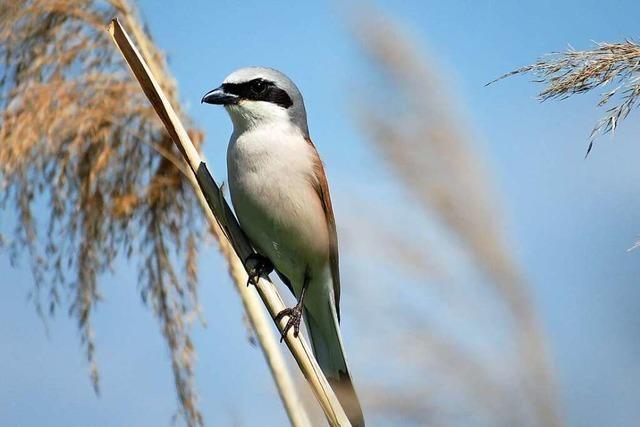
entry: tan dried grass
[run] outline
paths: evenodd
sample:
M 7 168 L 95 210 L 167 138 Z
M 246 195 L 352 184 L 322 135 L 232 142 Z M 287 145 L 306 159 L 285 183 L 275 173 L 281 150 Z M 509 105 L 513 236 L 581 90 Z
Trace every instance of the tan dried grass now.
M 139 26 L 136 34 L 161 73 L 163 86 L 176 102 L 177 92 L 163 60 L 129 4 L 122 0 L 37 0 L 15 1 L 3 0 L 0 4 L 0 144 L 1 209 L 15 209 L 18 218 L 16 229 L 8 246 L 14 260 L 28 250 L 35 282 L 34 299 L 40 313 L 54 313 L 68 294 L 71 299 L 70 312 L 78 321 L 95 389 L 99 387 L 91 314 L 100 298 L 98 276 L 111 270 L 117 258 L 137 259 L 141 298 L 153 307 L 170 350 L 174 377 L 182 412 L 189 425 L 202 424 L 193 383 L 194 352 L 189 330 L 190 321 L 198 312 L 197 289 L 197 239 L 202 225 L 196 200 L 188 183 L 181 177 L 179 157 L 151 107 L 128 72 L 105 31 L 105 25 L 117 12 Z M 196 142 L 202 141 L 202 134 L 192 126 L 191 135 Z
M 566 52 L 556 52 L 545 55 L 532 64 L 510 72 L 487 84 L 491 84 L 508 77 L 529 73 L 535 77 L 535 82 L 543 84 L 545 88 L 537 95 L 540 101 L 555 99 L 563 100 L 573 95 L 580 94 L 608 86 L 614 87 L 600 95 L 597 106 L 601 107 L 613 104 L 596 124 L 591 133 L 587 150 L 587 156 L 593 147 L 594 142 L 597 136 L 608 133 L 614 133 L 620 122 L 624 120 L 637 105 L 640 98 L 640 46 L 634 40 L 626 40 L 621 43 L 596 43 L 593 49 L 581 51 L 576 50 L 571 47 Z

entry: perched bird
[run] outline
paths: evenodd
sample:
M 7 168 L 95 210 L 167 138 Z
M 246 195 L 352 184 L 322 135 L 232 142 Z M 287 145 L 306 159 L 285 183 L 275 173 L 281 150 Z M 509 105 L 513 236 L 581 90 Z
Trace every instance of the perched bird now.
M 234 127 L 227 153 L 228 181 L 232 202 L 240 224 L 258 254 L 251 261 L 250 281 L 255 282 L 260 275 L 275 270 L 297 299 L 298 303 L 278 314 L 277 320 L 288 317 L 283 336 L 293 327 L 295 337 L 299 334 L 300 320 L 304 318 L 317 360 L 354 426 L 364 426 L 363 414 L 349 374 L 339 327 L 340 313 L 339 305 L 340 291 L 336 226 L 325 172 L 317 151 L 309 136 L 305 106 L 300 91 L 288 77 L 274 69 L 259 67 L 241 68 L 226 77 L 221 86 L 206 93 L 202 99 L 204 103 L 223 105 L 229 114 Z

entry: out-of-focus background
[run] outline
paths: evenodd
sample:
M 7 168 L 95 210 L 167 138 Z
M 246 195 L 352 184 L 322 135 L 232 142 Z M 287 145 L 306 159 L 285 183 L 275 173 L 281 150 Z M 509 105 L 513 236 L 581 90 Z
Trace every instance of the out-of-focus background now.
M 584 159 L 590 131 L 602 113 L 595 106 L 599 92 L 559 102 L 538 103 L 534 98 L 540 88 L 523 76 L 484 87 L 487 82 L 548 52 L 590 48 L 592 41 L 619 41 L 636 36 L 640 5 L 635 1 L 453 2 L 299 3 L 229 2 L 159 2 L 144 0 L 136 3 L 156 46 L 166 54 L 184 112 L 204 135 L 203 151 L 216 178 L 226 180 L 225 153 L 232 125 L 223 109 L 199 104 L 203 93 L 215 87 L 234 69 L 250 65 L 273 66 L 295 80 L 305 99 L 311 135 L 325 163 L 333 197 L 341 249 L 342 295 L 342 328 L 352 371 L 370 425 L 499 426 L 635 426 L 640 418 L 640 286 L 640 252 L 628 251 L 640 233 L 637 189 L 640 127 L 633 113 L 614 134 L 600 137 L 588 158 Z M 120 251 L 97 278 L 90 330 L 77 329 L 75 286 L 58 288 L 56 314 L 49 317 L 47 277 L 34 297 L 33 260 L 24 246 L 11 266 L 10 246 L 15 229 L 24 223 L 11 201 L 1 210 L 0 231 L 6 241 L 0 257 L 3 291 L 0 308 L 0 424 L 10 426 L 147 426 L 170 425 L 178 409 L 169 353 L 152 310 L 143 307 L 136 245 L 129 260 Z M 191 333 L 196 352 L 194 384 L 205 425 L 286 425 L 287 419 L 260 350 L 251 344 L 239 299 L 230 282 L 226 267 L 199 219 L 186 220 L 198 226 L 198 308 Z M 32 211 L 37 227 L 46 227 L 53 201 L 35 192 Z M 85 346 L 79 337 L 96 344 L 91 351 L 101 378 L 99 398 L 92 391 Z M 33 90 L 29 99 L 61 95 Z M 45 307 L 41 317 L 33 305 L 38 297 Z

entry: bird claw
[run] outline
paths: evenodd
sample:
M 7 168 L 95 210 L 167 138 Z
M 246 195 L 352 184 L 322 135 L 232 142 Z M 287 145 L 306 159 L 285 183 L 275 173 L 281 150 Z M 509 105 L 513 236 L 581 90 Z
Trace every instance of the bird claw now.
M 263 275 L 267 275 L 271 273 L 274 269 L 273 265 L 269 259 L 256 253 L 252 253 L 245 261 L 245 263 L 248 267 L 248 277 L 247 286 L 252 285 L 257 285 L 259 278 Z
M 301 320 L 302 318 L 302 305 L 297 305 L 292 308 L 286 308 L 281 311 L 276 315 L 275 320 L 278 324 L 280 320 L 286 316 L 290 317 L 282 331 L 280 341 L 281 343 L 291 328 L 293 327 L 294 331 L 293 335 L 296 339 L 299 334 Z

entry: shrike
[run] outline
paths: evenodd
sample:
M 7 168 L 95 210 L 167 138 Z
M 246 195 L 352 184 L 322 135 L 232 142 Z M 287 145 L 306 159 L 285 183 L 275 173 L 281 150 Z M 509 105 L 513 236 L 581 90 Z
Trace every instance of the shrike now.
M 253 261 L 250 281 L 255 282 L 260 275 L 275 270 L 297 299 L 299 303 L 278 313 L 277 320 L 288 317 L 283 336 L 292 328 L 295 336 L 299 333 L 300 320 L 304 317 L 318 363 L 334 389 L 353 426 L 364 426 L 363 414 L 348 371 L 339 325 L 340 315 L 339 305 L 340 291 L 336 226 L 327 181 L 322 163 L 309 135 L 305 106 L 300 91 L 288 77 L 274 69 L 258 67 L 241 68 L 229 75 L 219 87 L 206 93 L 201 102 L 223 105 L 229 114 L 234 127 L 227 153 L 228 179 L 232 202 L 240 224 L 259 255 Z

